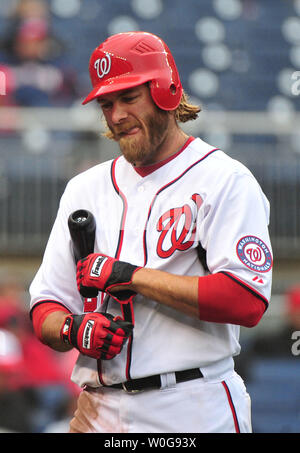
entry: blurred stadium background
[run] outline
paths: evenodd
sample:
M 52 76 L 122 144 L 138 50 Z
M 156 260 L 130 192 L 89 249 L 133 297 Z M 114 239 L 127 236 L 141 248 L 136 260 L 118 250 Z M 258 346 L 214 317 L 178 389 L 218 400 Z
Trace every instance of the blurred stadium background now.
M 271 204 L 270 230 L 274 254 L 274 279 L 272 301 L 264 318 L 254 330 L 242 329 L 243 357 L 247 360 L 247 349 L 256 335 L 266 336 L 278 332 L 286 322 L 286 297 L 291 287 L 300 284 L 300 0 L 113 0 L 109 2 L 102 0 L 0 0 L 0 284 L 10 281 L 21 285 L 24 304 L 28 303 L 28 286 L 40 263 L 45 244 L 54 220 L 60 197 L 69 178 L 92 165 L 116 156 L 118 148 L 102 137 L 101 117 L 95 105 L 81 106 L 81 101 L 90 88 L 88 63 L 91 51 L 110 34 L 133 30 L 144 30 L 158 34 L 167 42 L 176 60 L 185 90 L 193 101 L 203 106 L 200 118 L 184 127 L 191 135 L 198 136 L 243 162 L 251 169 L 260 183 Z M 300 358 L 289 350 L 290 365 L 272 361 L 268 370 L 260 364 L 251 378 L 244 374 L 253 400 L 254 429 L 258 432 L 300 432 Z

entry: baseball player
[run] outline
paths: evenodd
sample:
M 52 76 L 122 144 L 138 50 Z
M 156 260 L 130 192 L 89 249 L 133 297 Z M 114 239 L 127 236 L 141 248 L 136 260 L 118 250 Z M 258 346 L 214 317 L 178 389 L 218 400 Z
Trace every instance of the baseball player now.
M 111 36 L 92 52 L 89 69 L 93 88 L 83 103 L 98 102 L 107 125 L 107 136 L 118 143 L 121 153 L 116 159 L 94 166 L 70 180 L 61 199 L 57 215 L 45 252 L 42 264 L 31 285 L 31 315 L 35 332 L 42 342 L 59 351 L 78 348 L 79 354 L 71 379 L 83 389 L 78 400 L 78 407 L 70 424 L 70 432 L 165 433 L 216 433 L 251 432 L 250 399 L 241 378 L 234 370 L 234 356 L 240 353 L 239 326 L 253 327 L 258 323 L 268 306 L 271 291 L 272 253 L 268 230 L 269 204 L 258 183 L 247 168 L 218 149 L 197 138 L 186 135 L 179 124 L 196 118 L 200 109 L 187 101 L 172 54 L 161 38 L 147 32 L 129 32 Z M 94 215 L 96 228 L 94 252 L 75 263 L 68 223 L 69 214 L 78 209 L 86 209 Z M 81 297 L 92 288 L 99 295 L 88 298 Z

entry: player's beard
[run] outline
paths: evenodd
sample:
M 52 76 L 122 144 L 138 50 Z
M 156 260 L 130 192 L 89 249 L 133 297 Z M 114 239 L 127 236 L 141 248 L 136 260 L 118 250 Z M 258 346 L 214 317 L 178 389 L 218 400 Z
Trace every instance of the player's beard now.
M 168 112 L 158 109 L 153 113 L 146 115 L 143 120 L 128 123 L 118 127 L 110 128 L 113 135 L 113 138 L 119 142 L 120 149 L 126 160 L 132 164 L 138 163 L 144 165 L 150 164 L 155 162 L 155 158 L 159 152 L 160 146 L 163 143 L 166 136 L 169 125 L 169 116 Z M 122 136 L 122 132 L 130 129 L 136 126 L 141 129 L 136 136 Z

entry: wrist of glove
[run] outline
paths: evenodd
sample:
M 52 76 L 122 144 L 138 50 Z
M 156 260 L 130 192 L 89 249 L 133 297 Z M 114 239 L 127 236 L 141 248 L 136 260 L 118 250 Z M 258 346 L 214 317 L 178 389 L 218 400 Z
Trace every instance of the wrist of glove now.
M 105 255 L 92 253 L 77 263 L 77 275 L 76 275 L 78 290 L 83 297 L 88 297 L 92 287 L 106 292 L 120 303 L 128 302 L 129 299 L 137 293 L 129 289 L 126 289 L 132 282 L 133 273 L 141 268 Z M 122 290 L 113 291 L 116 286 L 122 286 Z
M 83 354 L 96 359 L 110 360 L 120 353 L 124 345 L 132 333 L 133 328 L 133 324 L 107 313 L 88 313 L 90 314 L 76 315 L 72 314 L 67 316 L 60 332 L 61 337 L 64 342 L 73 346 L 79 350 Z

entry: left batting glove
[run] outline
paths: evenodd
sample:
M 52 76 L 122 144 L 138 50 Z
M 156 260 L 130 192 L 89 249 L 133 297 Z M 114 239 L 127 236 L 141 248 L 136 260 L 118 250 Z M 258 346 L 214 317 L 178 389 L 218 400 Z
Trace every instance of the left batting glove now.
M 133 328 L 133 324 L 123 320 L 119 317 L 115 317 L 108 313 L 101 313 L 96 312 L 92 313 L 79 315 L 71 314 L 66 317 L 60 333 L 61 337 L 64 342 L 73 346 L 79 350 L 83 354 L 96 359 L 110 360 L 120 353 L 124 345 L 132 333 Z
M 77 284 L 80 294 L 85 298 L 91 287 L 96 288 L 101 291 L 107 292 L 112 297 L 120 303 L 127 303 L 130 298 L 136 294 L 134 291 L 125 288 L 131 284 L 133 275 L 140 267 L 113 258 L 106 255 L 94 253 L 77 262 Z M 116 286 L 122 286 L 123 290 L 113 291 Z

